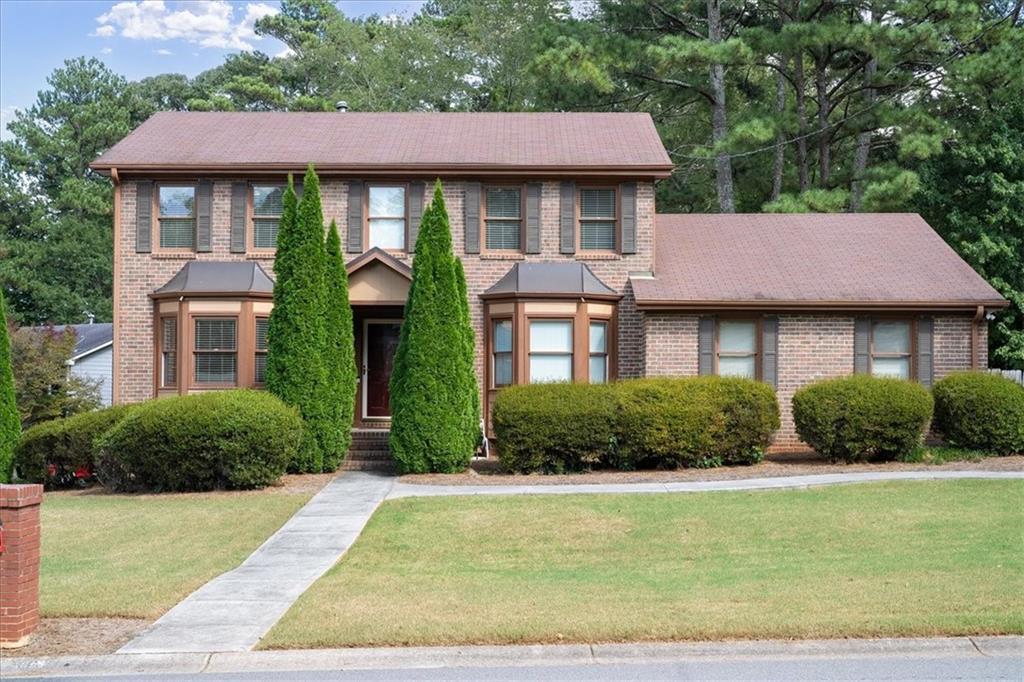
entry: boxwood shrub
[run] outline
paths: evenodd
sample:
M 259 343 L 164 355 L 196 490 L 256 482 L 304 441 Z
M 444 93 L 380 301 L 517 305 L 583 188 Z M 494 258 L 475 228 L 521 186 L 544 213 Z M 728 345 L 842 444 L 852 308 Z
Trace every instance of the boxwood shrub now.
M 933 388 L 935 404 L 934 428 L 949 444 L 964 448 L 1002 454 L 1024 453 L 1024 387 L 1002 376 L 980 372 L 963 372 L 952 374 L 937 382 Z
M 15 449 L 15 470 L 19 478 L 31 482 L 53 485 L 47 469 L 50 464 L 73 470 L 82 467 L 93 468 L 95 461 L 95 440 L 127 415 L 132 406 L 116 406 L 79 414 L 67 418 L 51 420 L 35 425 L 23 433 Z
M 630 380 L 606 385 L 566 384 L 542 384 L 504 388 L 496 400 L 492 416 L 498 454 L 504 466 L 512 471 L 548 473 L 606 467 L 628 470 L 638 468 L 742 464 L 760 461 L 773 431 L 779 427 L 779 408 L 771 387 L 748 380 L 714 377 Z
M 161 399 L 139 405 L 114 427 L 98 439 L 97 477 L 107 487 L 117 491 L 197 491 L 263 487 L 277 480 L 296 455 L 303 436 L 303 423 L 297 411 L 269 393 L 249 390 L 230 390 Z
M 873 377 L 867 374 L 821 381 L 804 387 L 796 392 L 792 400 L 794 422 L 800 438 L 822 455 L 833 461 L 875 461 L 890 460 L 904 455 L 921 442 L 926 427 L 932 415 L 933 403 L 930 393 L 919 384 L 901 379 Z

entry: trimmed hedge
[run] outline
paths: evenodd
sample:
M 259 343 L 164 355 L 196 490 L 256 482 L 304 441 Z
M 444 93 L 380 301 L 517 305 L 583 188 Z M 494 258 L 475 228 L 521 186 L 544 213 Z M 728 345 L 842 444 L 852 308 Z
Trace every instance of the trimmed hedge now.
M 774 392 L 767 384 L 741 379 L 717 377 L 696 377 L 675 379 L 642 379 L 602 385 L 570 384 L 542 384 L 504 388 L 495 401 L 493 421 L 499 457 L 506 468 L 516 471 L 562 472 L 604 467 L 626 470 L 641 468 L 707 467 L 728 464 L 748 464 L 760 461 L 773 433 L 779 426 L 779 411 Z
M 134 406 L 115 406 L 109 408 L 82 413 L 66 418 L 46 421 L 32 427 L 24 432 L 15 450 L 15 468 L 20 478 L 26 481 L 53 485 L 48 473 L 48 465 L 52 464 L 74 470 L 82 467 L 93 468 L 95 463 L 95 441 L 125 417 Z
M 201 491 L 217 489 L 239 489 L 263 487 L 276 481 L 296 456 L 303 439 L 304 425 L 298 412 L 269 393 L 250 390 L 229 390 L 154 400 L 137 406 L 118 424 L 98 439 L 97 478 L 107 487 L 116 491 Z
M 935 416 L 934 427 L 949 444 L 973 450 L 982 450 L 1002 455 L 1024 453 L 1024 388 L 1006 377 L 981 372 L 963 372 L 952 374 L 936 383 L 933 389 L 935 404 Z
M 874 377 L 869 375 L 856 375 L 817 382 L 799 389 L 792 400 L 794 422 L 800 438 L 822 455 L 833 461 L 850 462 L 892 460 L 904 455 L 921 443 L 924 431 L 932 415 L 933 401 L 927 389 L 914 382 L 898 379 Z
M 16 404 L 10 342 L 7 325 L 5 301 L 2 288 L 0 288 L 0 483 L 7 483 L 11 480 L 13 453 L 21 431 L 21 423 Z

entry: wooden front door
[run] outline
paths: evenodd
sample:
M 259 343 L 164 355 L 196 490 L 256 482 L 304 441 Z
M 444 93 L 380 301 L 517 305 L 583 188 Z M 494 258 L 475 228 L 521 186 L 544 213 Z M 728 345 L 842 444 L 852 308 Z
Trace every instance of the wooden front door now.
M 389 397 L 389 384 L 399 339 L 400 321 L 394 320 L 366 320 L 364 329 L 363 346 L 364 352 L 363 375 L 363 418 L 390 418 Z

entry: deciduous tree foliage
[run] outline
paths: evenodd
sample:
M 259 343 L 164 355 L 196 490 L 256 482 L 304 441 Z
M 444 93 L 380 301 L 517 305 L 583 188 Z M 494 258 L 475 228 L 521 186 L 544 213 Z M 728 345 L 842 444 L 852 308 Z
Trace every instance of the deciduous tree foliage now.
M 331 418 L 337 435 L 334 450 L 325 453 L 324 469 L 330 471 L 336 469 L 347 453 L 350 445 L 356 390 L 356 373 L 352 309 L 349 300 L 348 279 L 341 247 L 341 242 L 336 223 L 332 220 L 326 240 L 325 310 L 326 346 L 324 359 L 328 375 L 328 397 Z
M 52 327 L 35 328 L 23 327 L 14 330 L 10 336 L 11 362 L 15 385 L 16 404 L 22 428 L 26 428 L 41 422 L 95 409 L 100 406 L 99 382 L 83 378 L 69 372 L 68 366 L 76 344 L 76 335 L 72 329 L 59 330 Z
M 16 405 L 14 383 L 11 359 L 11 351 L 7 325 L 6 306 L 2 290 L 0 290 L 0 483 L 10 483 L 13 461 L 13 451 L 20 433 L 20 422 Z
M 460 279 L 459 261 L 453 252 L 449 221 L 439 180 L 431 203 L 423 213 L 413 266 L 412 278 L 390 384 L 390 406 L 392 417 L 390 436 L 391 451 L 402 472 L 458 472 L 468 467 L 479 436 L 479 392 L 473 367 L 472 330 L 469 324 L 464 278 Z

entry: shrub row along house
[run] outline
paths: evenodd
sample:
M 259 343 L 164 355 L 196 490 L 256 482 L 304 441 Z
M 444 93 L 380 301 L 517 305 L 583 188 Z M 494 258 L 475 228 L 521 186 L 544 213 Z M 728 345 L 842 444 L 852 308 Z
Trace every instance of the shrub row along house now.
M 389 383 L 421 216 L 434 178 L 441 178 L 456 250 L 465 267 L 484 415 L 503 386 L 548 381 L 601 382 L 630 377 L 712 374 L 754 377 L 776 388 L 783 415 L 775 446 L 799 445 L 789 407 L 794 390 L 816 379 L 858 373 L 906 377 L 927 385 L 954 370 L 986 366 L 986 312 L 1007 303 L 916 214 L 672 215 L 656 213 L 655 185 L 674 171 L 649 115 L 627 113 L 158 113 L 94 162 L 93 169 L 111 176 L 115 184 L 114 402 L 128 403 L 165 395 L 263 384 L 276 233 L 285 178 L 312 163 L 320 176 L 325 221 L 337 220 L 347 256 L 359 373 L 355 427 L 361 430 L 389 427 Z

